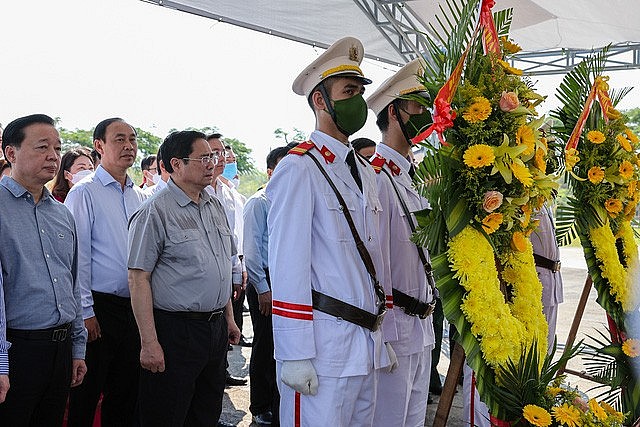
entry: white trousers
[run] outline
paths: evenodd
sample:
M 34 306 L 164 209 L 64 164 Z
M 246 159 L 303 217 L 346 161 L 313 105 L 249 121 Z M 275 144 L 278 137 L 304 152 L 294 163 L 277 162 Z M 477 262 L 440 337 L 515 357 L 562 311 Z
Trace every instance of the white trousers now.
M 401 427 L 424 427 L 428 394 L 433 344 L 423 352 L 407 356 L 398 356 L 398 367 L 393 373 L 379 372 L 378 387 L 373 426 L 380 427 L 396 426 Z
M 464 426 L 491 427 L 488 407 L 481 400 L 477 388 L 472 387 L 473 370 L 465 362 L 463 373 L 464 371 L 463 392 L 463 418 Z
M 545 316 L 546 320 L 548 324 L 548 346 L 547 353 L 550 353 L 553 347 L 553 343 L 555 338 L 556 331 L 558 308 L 558 304 L 554 305 L 551 305 L 547 307 L 543 307 L 543 312 Z
M 312 427 L 317 426 L 348 427 L 368 427 L 372 425 L 373 420 L 378 374 L 378 370 L 373 370 L 369 375 L 338 378 L 332 377 L 318 376 L 319 385 L 317 396 L 303 395 L 281 382 L 281 365 L 279 361 L 276 366 L 279 392 L 280 392 L 280 426 L 285 427 Z

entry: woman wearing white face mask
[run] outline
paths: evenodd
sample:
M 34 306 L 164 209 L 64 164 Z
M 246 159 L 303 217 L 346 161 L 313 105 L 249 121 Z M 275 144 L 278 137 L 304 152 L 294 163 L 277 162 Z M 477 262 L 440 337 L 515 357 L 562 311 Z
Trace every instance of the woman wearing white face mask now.
M 85 177 L 93 173 L 94 168 L 89 149 L 82 147 L 78 147 L 68 151 L 62 156 L 60 169 L 55 177 L 52 188 L 52 194 L 60 203 L 64 201 L 71 187 Z

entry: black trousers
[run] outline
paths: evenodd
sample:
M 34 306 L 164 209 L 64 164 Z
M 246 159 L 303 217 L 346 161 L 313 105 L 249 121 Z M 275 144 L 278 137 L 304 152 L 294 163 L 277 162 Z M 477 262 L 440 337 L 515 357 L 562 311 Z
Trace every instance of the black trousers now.
M 271 411 L 274 418 L 274 424 L 278 425 L 279 405 L 279 396 L 276 379 L 276 366 L 274 356 L 274 348 L 272 324 L 272 317 L 261 314 L 259 310 L 258 295 L 253 285 L 247 285 L 247 296 L 254 334 L 249 370 L 250 378 L 250 412 L 255 415 Z
M 437 298 L 435 308 L 432 316 L 435 340 L 435 345 L 432 354 L 432 358 L 429 390 L 440 390 L 442 387 L 442 383 L 437 368 L 440 359 L 443 336 L 443 328 L 444 316 L 441 298 Z
M 101 421 L 103 427 L 129 427 L 134 425 L 134 413 L 136 409 L 137 395 L 140 365 L 139 361 L 140 345 L 139 336 L 129 299 L 103 293 L 93 292 L 94 312 L 100 325 L 102 337 L 87 344 L 86 361 L 88 371 L 83 384 L 73 389 L 70 395 L 68 427 L 92 427 L 97 403 L 102 393 Z
M 139 401 L 140 427 L 210 427 L 215 426 L 222 411 L 222 402 L 225 384 L 225 365 L 228 341 L 228 329 L 224 314 L 217 315 L 211 321 L 186 319 L 177 315 L 155 310 L 154 314 L 157 336 L 164 353 L 165 363 L 165 372 L 155 373 L 142 369 L 140 376 Z
M 72 364 L 71 342 L 69 338 L 61 342 L 56 342 L 49 340 L 36 340 L 13 335 L 8 329 L 6 338 L 12 344 L 8 352 L 10 369 L 10 389 L 4 403 L 0 404 L 0 425 L 15 427 L 31 426 L 35 427 L 44 426 L 61 426 L 71 382 Z

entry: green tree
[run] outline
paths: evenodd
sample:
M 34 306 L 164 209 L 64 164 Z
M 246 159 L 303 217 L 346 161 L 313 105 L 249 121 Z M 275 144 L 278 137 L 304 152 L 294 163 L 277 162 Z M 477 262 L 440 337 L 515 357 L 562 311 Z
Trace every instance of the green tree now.
M 277 139 L 284 139 L 286 145 L 291 142 L 299 142 L 304 141 L 308 139 L 306 133 L 298 128 L 294 127 L 292 131 L 283 130 L 282 128 L 278 128 L 274 130 L 274 134 Z
M 143 158 L 150 155 L 156 155 L 159 147 L 163 141 L 163 139 L 153 134 L 152 133 L 136 127 L 135 129 L 137 134 L 138 149 Z
M 628 117 L 628 127 L 636 134 L 640 133 L 640 108 L 637 107 L 632 109 L 626 110 L 622 110 L 622 113 Z
M 93 149 L 93 130 L 88 130 L 80 129 L 70 130 L 63 128 L 59 128 L 60 140 L 61 138 L 63 151 L 65 151 L 74 146 L 79 145 L 87 147 L 90 149 Z

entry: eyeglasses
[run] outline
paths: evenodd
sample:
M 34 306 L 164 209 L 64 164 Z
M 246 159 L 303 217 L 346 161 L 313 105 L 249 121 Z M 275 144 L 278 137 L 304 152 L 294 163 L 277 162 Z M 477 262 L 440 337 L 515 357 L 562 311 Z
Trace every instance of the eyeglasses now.
M 211 163 L 215 166 L 218 162 L 219 158 L 219 156 L 215 155 L 210 156 L 206 156 L 198 158 L 191 158 L 185 157 L 187 158 L 182 158 L 182 160 L 200 161 L 203 166 L 207 166 L 210 162 Z
M 213 156 L 228 158 L 230 154 L 229 153 L 229 152 L 225 150 L 226 151 L 213 151 Z

